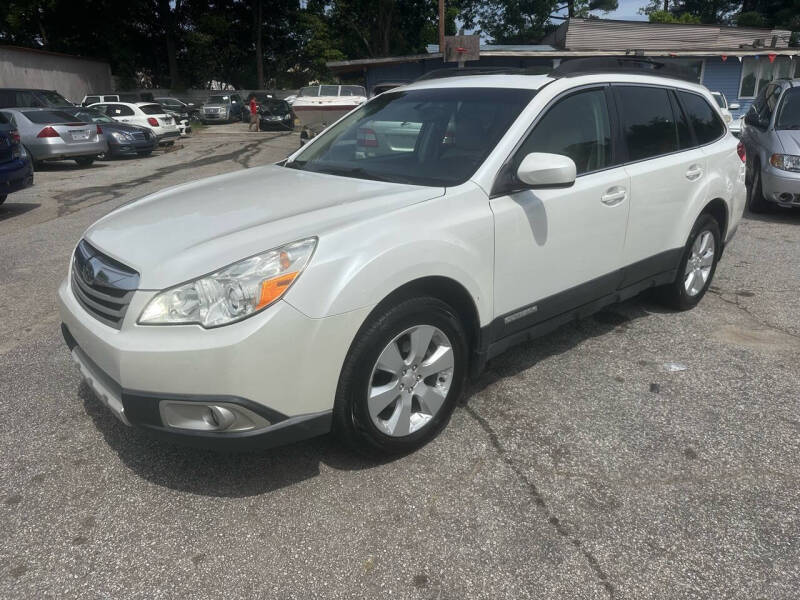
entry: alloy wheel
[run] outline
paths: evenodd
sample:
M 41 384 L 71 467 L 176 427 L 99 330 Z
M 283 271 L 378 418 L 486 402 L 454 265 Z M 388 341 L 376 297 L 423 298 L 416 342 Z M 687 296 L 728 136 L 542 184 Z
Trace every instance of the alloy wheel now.
M 430 325 L 418 325 L 405 330 L 389 342 L 380 354 L 372 371 L 368 392 L 367 405 L 372 422 L 382 433 L 394 437 L 407 436 L 421 429 L 435 417 L 445 402 L 453 380 L 454 358 L 452 343 L 440 329 Z
M 703 290 L 709 278 L 713 264 L 715 253 L 715 243 L 713 234 L 707 230 L 703 230 L 696 238 L 692 246 L 691 253 L 686 263 L 684 285 L 687 295 L 691 296 L 695 296 Z

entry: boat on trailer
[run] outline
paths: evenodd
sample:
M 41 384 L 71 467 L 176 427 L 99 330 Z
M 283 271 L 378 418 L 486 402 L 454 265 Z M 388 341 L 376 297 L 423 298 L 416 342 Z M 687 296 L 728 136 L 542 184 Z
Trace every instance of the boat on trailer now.
M 367 100 L 365 87 L 358 85 L 318 85 L 303 87 L 298 94 L 292 106 L 293 111 L 301 127 L 301 144 L 312 138 L 328 126 Z

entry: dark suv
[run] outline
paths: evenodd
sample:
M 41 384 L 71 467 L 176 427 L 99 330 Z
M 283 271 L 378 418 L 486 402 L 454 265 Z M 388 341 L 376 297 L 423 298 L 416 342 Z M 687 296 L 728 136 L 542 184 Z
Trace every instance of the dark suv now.
M 14 88 L 0 88 L 0 108 L 30 107 L 43 108 L 55 108 L 74 107 L 74 104 L 67 100 L 57 92 L 53 90 L 36 89 Z

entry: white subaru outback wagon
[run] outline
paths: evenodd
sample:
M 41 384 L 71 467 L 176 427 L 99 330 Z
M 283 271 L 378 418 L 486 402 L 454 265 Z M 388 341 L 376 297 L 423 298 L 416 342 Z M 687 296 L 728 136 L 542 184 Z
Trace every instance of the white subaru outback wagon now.
M 575 68 L 549 75 L 477 74 L 424 80 L 380 95 L 353 111 L 281 163 L 195 181 L 167 189 L 117 209 L 91 226 L 75 249 L 68 275 L 58 291 L 63 333 L 76 363 L 102 402 L 123 422 L 193 442 L 227 447 L 276 445 L 333 431 L 353 446 L 372 452 L 403 453 L 428 442 L 445 426 L 467 378 L 504 349 L 653 287 L 675 309 L 690 309 L 705 295 L 725 245 L 737 228 L 745 203 L 743 146 L 726 128 L 707 89 L 678 79 L 632 72 L 583 72 Z

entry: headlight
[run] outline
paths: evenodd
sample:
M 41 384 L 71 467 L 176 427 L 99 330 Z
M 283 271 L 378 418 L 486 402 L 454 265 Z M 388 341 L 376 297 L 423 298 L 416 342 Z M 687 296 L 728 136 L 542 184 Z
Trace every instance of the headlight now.
M 147 305 L 141 315 L 138 322 L 145 325 L 180 324 L 199 324 L 206 328 L 222 326 L 241 320 L 262 310 L 281 298 L 307 265 L 316 247 L 317 238 L 311 238 L 296 242 L 247 258 L 206 276 L 159 293 Z
M 125 133 L 113 131 L 114 132 L 111 132 L 112 137 L 119 142 L 123 142 L 121 143 L 127 142 L 131 139 L 129 135 Z
M 800 156 L 795 155 L 773 154 L 770 158 L 770 162 L 773 167 L 782 170 L 800 172 Z

